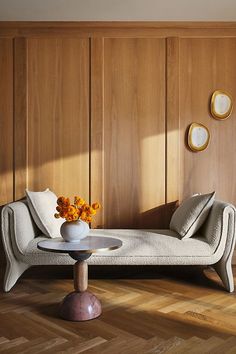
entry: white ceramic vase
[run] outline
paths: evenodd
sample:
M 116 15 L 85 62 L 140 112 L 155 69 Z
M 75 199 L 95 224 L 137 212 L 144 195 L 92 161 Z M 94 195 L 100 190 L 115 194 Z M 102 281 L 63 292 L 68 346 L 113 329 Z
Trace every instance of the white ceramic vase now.
M 61 235 L 66 242 L 80 242 L 81 239 L 85 238 L 88 234 L 90 229 L 88 224 L 85 222 L 81 220 L 76 220 L 78 221 L 64 222 L 61 226 L 60 231 Z

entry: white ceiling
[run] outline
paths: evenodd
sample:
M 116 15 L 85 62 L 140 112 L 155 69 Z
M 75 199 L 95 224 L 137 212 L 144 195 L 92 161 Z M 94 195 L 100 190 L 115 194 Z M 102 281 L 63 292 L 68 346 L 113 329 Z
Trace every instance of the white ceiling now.
M 129 20 L 178 21 L 232 21 L 236 20 L 236 0 L 0 0 L 0 21 L 81 21 L 110 21 Z

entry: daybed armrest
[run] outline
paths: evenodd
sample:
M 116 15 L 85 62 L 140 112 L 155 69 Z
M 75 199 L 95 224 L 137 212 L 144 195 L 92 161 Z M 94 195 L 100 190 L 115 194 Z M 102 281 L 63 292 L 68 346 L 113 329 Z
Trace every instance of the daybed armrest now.
M 6 254 L 10 248 L 14 251 L 16 257 L 19 251 L 22 255 L 32 239 L 38 236 L 39 232 L 30 214 L 26 201 L 19 201 L 17 202 L 11 203 L 5 206 L 2 211 L 2 235 L 4 247 Z
M 9 204 L 4 207 L 1 214 L 2 238 L 7 262 L 3 286 L 4 291 L 8 292 L 13 287 L 17 280 L 26 269 L 31 266 L 19 259 L 20 254 L 24 254 L 24 252 L 30 241 L 35 238 L 38 234 L 38 230 L 31 217 L 29 210 L 27 206 L 26 201 L 21 201 Z
M 232 259 L 235 245 L 236 235 L 236 210 L 234 206 L 228 203 L 220 201 L 215 201 L 213 205 L 207 220 L 202 229 L 202 234 L 207 240 L 210 245 L 214 247 L 215 253 L 219 253 L 219 261 L 213 266 L 219 275 L 222 280 L 224 285 L 228 291 L 232 292 L 234 289 L 234 283 L 232 271 Z
M 216 249 L 219 247 L 219 243 L 221 243 L 222 239 L 227 239 L 227 245 L 230 239 L 235 239 L 235 207 L 231 204 L 220 201 L 215 201 L 212 207 L 208 217 L 202 228 L 201 233 L 212 247 Z M 222 246 L 225 248 L 225 244 Z

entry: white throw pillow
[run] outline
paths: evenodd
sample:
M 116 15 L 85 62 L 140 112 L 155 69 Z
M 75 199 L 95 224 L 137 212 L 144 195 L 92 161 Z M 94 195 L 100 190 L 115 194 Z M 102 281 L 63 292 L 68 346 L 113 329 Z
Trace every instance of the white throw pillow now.
M 195 195 L 185 200 L 181 204 L 174 213 L 171 219 L 170 225 L 170 229 L 177 232 L 183 240 L 192 236 L 198 231 L 205 221 L 212 206 L 215 198 L 215 192 L 213 192 L 209 194 L 199 195 Z
M 53 192 L 48 189 L 44 191 L 40 192 L 35 192 L 26 190 L 26 195 L 29 208 L 33 218 L 35 222 L 38 227 L 46 236 L 51 238 L 60 237 L 60 228 L 64 220 L 62 219 L 57 219 L 53 216 L 56 212 L 57 200 L 57 196 Z

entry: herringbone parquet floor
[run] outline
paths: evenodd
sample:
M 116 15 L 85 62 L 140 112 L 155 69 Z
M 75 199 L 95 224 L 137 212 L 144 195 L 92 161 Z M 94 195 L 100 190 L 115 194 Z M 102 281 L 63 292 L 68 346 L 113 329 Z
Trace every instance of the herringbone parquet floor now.
M 116 275 L 113 279 L 105 280 L 97 276 L 89 281 L 89 289 L 97 295 L 103 304 L 103 313 L 99 319 L 81 323 L 64 321 L 57 316 L 58 304 L 65 295 L 73 289 L 73 283 L 71 277 L 71 269 L 66 271 L 65 275 L 56 273 L 46 274 L 48 267 L 41 267 L 36 278 L 34 273 L 21 279 L 13 290 L 7 294 L 1 293 L 0 306 L 0 353 L 18 354 L 55 353 L 86 353 L 117 354 L 166 353 L 170 354 L 185 353 L 193 353 L 231 354 L 236 353 L 236 295 L 227 293 L 220 287 L 218 279 L 214 272 L 198 270 L 187 270 L 183 267 L 177 268 L 174 272 L 164 267 L 160 269 L 158 274 L 152 269 L 151 273 L 137 268 L 129 274 L 129 270 L 125 270 L 125 276 L 121 279 Z

